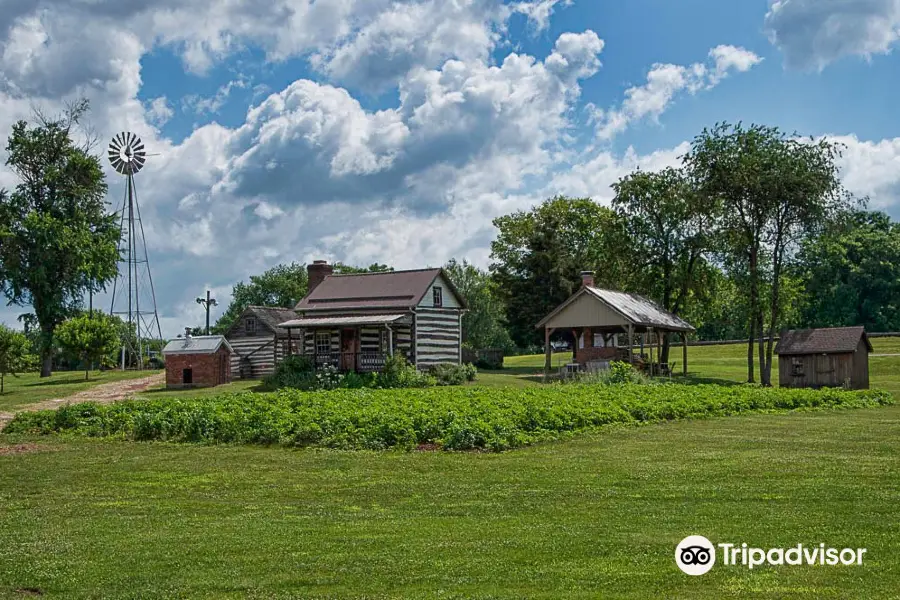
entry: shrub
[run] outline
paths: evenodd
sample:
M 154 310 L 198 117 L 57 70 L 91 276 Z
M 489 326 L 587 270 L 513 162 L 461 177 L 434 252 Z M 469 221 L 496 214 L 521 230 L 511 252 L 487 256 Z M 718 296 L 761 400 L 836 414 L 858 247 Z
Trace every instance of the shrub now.
M 441 387 L 411 390 L 344 389 L 325 392 L 284 391 L 262 394 L 248 392 L 187 400 L 178 398 L 126 401 L 103 405 L 81 404 L 63 407 L 56 411 L 21 412 L 6 426 L 5 433 L 42 433 L 65 432 L 88 436 L 119 436 L 135 440 L 165 440 L 177 442 L 275 444 L 353 449 L 413 448 L 416 444 L 434 444 L 449 450 L 484 449 L 498 451 L 613 424 L 633 424 L 678 419 L 815 408 L 847 408 L 893 404 L 893 397 L 888 392 L 768 388 L 743 386 L 660 384 L 646 386 L 625 383 L 605 386 L 579 384 L 544 386 L 523 389 L 463 387 Z
M 472 364 L 457 365 L 446 363 L 433 366 L 429 369 L 429 373 L 436 381 L 438 386 L 457 385 L 461 385 L 468 381 L 474 381 L 477 374 L 477 370 Z
M 405 357 L 401 353 L 396 355 L 387 357 L 382 372 L 378 374 L 375 383 L 377 387 L 384 388 L 416 388 L 427 387 L 434 384 L 433 379 L 420 373 L 416 367 L 408 363 Z
M 590 372 L 579 372 L 571 379 L 562 380 L 566 383 L 596 384 L 611 385 L 627 383 L 641 385 L 653 384 L 656 383 L 653 379 L 635 369 L 628 363 L 617 361 L 612 361 L 609 369 Z
M 316 383 L 314 364 L 309 357 L 301 355 L 289 355 L 277 364 L 273 374 L 264 378 L 264 385 L 272 389 L 291 388 L 306 390 L 316 389 Z

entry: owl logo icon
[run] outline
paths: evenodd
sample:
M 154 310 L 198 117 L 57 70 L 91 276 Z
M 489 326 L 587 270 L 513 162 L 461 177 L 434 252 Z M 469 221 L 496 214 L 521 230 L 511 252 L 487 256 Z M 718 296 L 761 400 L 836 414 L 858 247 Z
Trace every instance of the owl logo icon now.
M 689 575 L 695 576 L 707 573 L 715 565 L 715 550 L 713 545 L 706 537 L 695 535 L 691 535 L 682 540 L 676 548 L 675 555 L 675 561 L 680 570 Z

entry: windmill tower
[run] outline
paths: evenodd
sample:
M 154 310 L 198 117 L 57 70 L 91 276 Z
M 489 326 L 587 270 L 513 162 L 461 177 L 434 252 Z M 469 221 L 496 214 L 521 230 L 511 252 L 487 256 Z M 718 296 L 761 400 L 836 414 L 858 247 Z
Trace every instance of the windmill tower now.
M 145 352 L 149 356 L 148 340 L 162 340 L 161 330 L 141 217 L 134 180 L 134 176 L 144 165 L 147 155 L 139 136 L 124 132 L 114 136 L 109 146 L 108 155 L 111 164 L 116 171 L 126 177 L 126 190 L 120 213 L 119 269 L 117 277 L 113 284 L 110 314 L 118 316 L 125 320 L 134 336 L 127 336 L 122 348 L 121 365 L 123 369 L 134 359 L 138 368 L 142 368 Z

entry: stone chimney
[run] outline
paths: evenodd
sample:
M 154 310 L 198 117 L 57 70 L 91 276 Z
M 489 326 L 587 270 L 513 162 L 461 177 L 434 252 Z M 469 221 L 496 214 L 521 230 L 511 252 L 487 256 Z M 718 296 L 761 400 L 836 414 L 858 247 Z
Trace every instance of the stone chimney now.
M 594 271 L 582 271 L 581 273 L 582 283 L 582 287 L 594 287 Z
M 308 293 L 312 293 L 313 291 L 325 278 L 333 273 L 333 266 L 329 264 L 327 260 L 314 260 L 312 264 L 307 265 L 308 281 Z

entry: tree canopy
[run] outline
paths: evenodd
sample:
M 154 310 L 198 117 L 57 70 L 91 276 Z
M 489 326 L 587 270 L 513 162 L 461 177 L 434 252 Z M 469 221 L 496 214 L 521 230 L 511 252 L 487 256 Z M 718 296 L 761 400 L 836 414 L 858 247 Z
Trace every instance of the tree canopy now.
M 77 356 L 83 361 L 85 372 L 85 380 L 89 379 L 89 373 L 93 363 L 103 364 L 113 355 L 120 346 L 120 336 L 115 322 L 109 317 L 100 313 L 96 313 L 92 315 L 83 315 L 69 319 L 57 327 L 56 336 L 61 347 L 65 350 Z
M 6 148 L 8 155 L 7 164 L 21 181 L 13 191 L 0 190 L 0 281 L 3 293 L 11 304 L 32 306 L 40 328 L 41 376 L 49 376 L 52 369 L 53 334 L 57 326 L 79 306 L 88 288 L 101 289 L 116 276 L 117 270 L 119 229 L 104 200 L 107 188 L 98 157 L 90 153 L 90 148 L 75 144 L 73 128 L 84 118 L 88 107 L 85 101 L 70 107 L 64 116 L 52 120 L 38 114 L 34 126 L 22 120 L 14 125 Z

